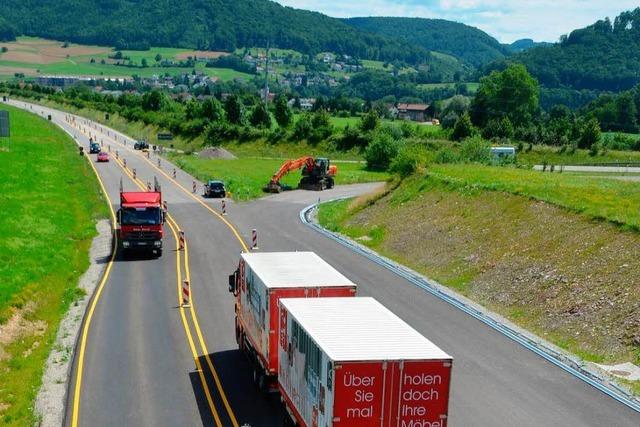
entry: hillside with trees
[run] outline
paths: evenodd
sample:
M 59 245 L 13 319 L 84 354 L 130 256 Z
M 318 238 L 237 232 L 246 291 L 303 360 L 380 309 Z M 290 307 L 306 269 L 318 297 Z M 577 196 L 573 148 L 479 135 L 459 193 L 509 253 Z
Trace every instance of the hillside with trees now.
M 495 39 L 479 29 L 459 23 L 437 19 L 409 18 L 383 17 L 370 17 L 368 18 L 353 18 L 344 20 L 347 24 L 364 31 L 389 37 L 397 37 L 415 45 L 420 46 L 427 50 L 440 52 L 452 55 L 475 67 L 503 58 L 509 54 L 509 50 L 503 46 Z
M 318 13 L 284 7 L 274 2 L 265 0 L 142 0 L 135 1 L 115 0 L 5 0 L 0 3 L 0 17 L 15 26 L 16 33 L 78 43 L 114 46 L 119 49 L 146 49 L 152 46 L 234 51 L 237 47 L 264 46 L 270 43 L 272 47 L 289 48 L 308 54 L 326 51 L 354 56 L 363 59 L 390 61 L 398 60 L 413 64 L 424 63 L 429 56 L 428 51 L 404 41 L 364 32 L 337 19 Z M 4 26 L 0 20 L 0 32 Z
M 536 47 L 515 55 L 506 62 L 521 62 L 546 88 L 569 88 L 579 90 L 620 91 L 630 89 L 640 82 L 640 7 L 632 11 L 624 12 L 612 21 L 607 18 L 585 28 L 576 30 L 561 38 L 560 42 L 551 46 Z M 506 65 L 504 60 L 502 63 L 494 63 L 489 69 L 502 69 Z

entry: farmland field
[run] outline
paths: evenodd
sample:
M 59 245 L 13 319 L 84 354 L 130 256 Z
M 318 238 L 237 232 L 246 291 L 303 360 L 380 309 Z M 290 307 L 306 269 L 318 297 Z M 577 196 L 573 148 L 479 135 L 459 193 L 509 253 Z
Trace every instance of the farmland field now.
M 0 43 L 0 46 L 6 47 L 8 51 L 0 54 L 0 76 L 12 76 L 17 73 L 22 73 L 26 76 L 55 75 L 126 77 L 137 75 L 143 77 L 149 77 L 153 75 L 177 75 L 191 72 L 192 68 L 163 66 L 155 60 L 159 56 L 163 60 L 186 60 L 189 56 L 208 57 L 222 56 L 223 52 L 206 52 L 175 48 L 152 48 L 146 51 L 135 51 L 125 50 L 121 51 L 123 57 L 135 63 L 136 67 L 117 65 L 114 59 L 115 49 L 108 47 L 88 46 L 73 44 L 63 47 L 63 42 L 27 37 L 20 37 L 14 42 Z M 250 75 L 229 69 L 215 68 L 206 68 L 204 62 L 197 62 L 195 68 L 210 76 L 225 80 L 230 80 L 238 77 L 251 79 Z M 147 61 L 148 67 L 141 67 L 143 59 Z

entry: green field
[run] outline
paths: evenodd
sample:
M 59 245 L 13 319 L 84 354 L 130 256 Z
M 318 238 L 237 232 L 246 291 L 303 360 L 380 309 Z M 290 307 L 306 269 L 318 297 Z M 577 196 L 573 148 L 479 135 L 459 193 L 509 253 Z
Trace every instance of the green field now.
M 514 168 L 473 165 L 433 165 L 428 172 L 430 177 L 447 183 L 455 187 L 474 188 L 505 192 L 551 203 L 585 215 L 590 218 L 606 220 L 640 232 L 640 187 L 636 183 L 604 178 L 598 178 L 569 174 L 546 174 L 535 171 Z
M 610 150 L 602 151 L 597 155 L 591 156 L 588 150 L 576 150 L 573 154 L 568 151 L 561 153 L 559 147 L 541 146 L 533 146 L 531 151 L 523 151 L 518 153 L 518 159 L 519 163 L 529 165 L 540 165 L 545 164 L 552 165 L 573 165 L 603 163 L 611 163 L 640 162 L 640 152 L 630 151 L 620 151 Z
M 429 90 L 430 89 L 455 88 L 456 83 L 425 83 L 417 86 L 421 88 Z M 469 92 L 472 93 L 476 93 L 479 87 L 479 82 L 462 82 L 460 83 L 466 85 Z
M 90 167 L 78 153 L 77 147 L 68 135 L 53 125 L 35 116 L 14 108 L 3 106 L 11 115 L 11 139 L 0 138 L 0 256 L 0 324 L 23 319 L 23 326 L 14 336 L 0 336 L 0 425 L 25 426 L 34 424 L 32 405 L 41 380 L 44 364 L 55 338 L 59 322 L 70 304 L 83 293 L 77 287 L 78 279 L 88 266 L 88 252 L 92 238 L 96 235 L 95 225 L 96 219 L 108 217 L 107 205 L 98 190 L 98 183 Z
M 202 159 L 195 156 L 173 154 L 168 157 L 179 166 L 202 181 L 213 179 L 224 179 L 227 188 L 232 194 L 233 198 L 237 200 L 249 200 L 263 196 L 262 188 L 279 168 L 284 161 L 276 159 L 242 158 L 233 160 L 211 159 Z M 339 163 L 336 184 L 345 184 L 382 181 L 388 179 L 389 175 L 385 173 L 366 171 L 363 164 L 357 163 Z M 300 179 L 300 172 L 294 171 L 281 180 L 285 184 L 295 187 Z
M 130 67 L 115 65 L 109 57 L 115 54 L 115 50 L 111 48 L 70 44 L 68 48 L 55 51 L 62 43 L 53 41 L 29 37 L 19 37 L 15 43 L 0 43 L 9 47 L 9 52 L 0 55 L 0 75 L 11 76 L 16 72 L 22 72 L 27 76 L 50 75 L 125 77 L 136 75 L 142 77 L 150 77 L 154 75 L 179 75 L 192 72 L 193 68 L 181 67 L 165 67 L 159 66 L 155 59 L 158 54 L 164 59 L 177 61 L 177 55 L 193 52 L 188 49 L 154 47 L 146 51 L 135 51 L 127 50 L 121 51 L 123 56 L 128 58 L 139 66 L 144 58 L 148 63 L 148 67 Z M 206 68 L 204 62 L 197 62 L 194 69 L 223 80 L 230 80 L 236 78 L 251 79 L 251 75 L 229 69 L 215 68 Z M 62 55 L 68 50 L 68 55 L 52 57 L 50 51 L 54 51 L 56 55 Z M 93 49 L 97 53 L 84 53 L 86 49 Z M 26 55 L 21 61 L 19 55 Z M 105 64 L 100 63 L 104 60 Z

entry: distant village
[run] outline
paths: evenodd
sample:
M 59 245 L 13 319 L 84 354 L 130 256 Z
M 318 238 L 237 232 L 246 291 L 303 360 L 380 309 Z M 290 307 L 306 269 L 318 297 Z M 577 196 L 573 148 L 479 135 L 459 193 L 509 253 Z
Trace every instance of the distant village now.
M 331 53 L 324 53 L 305 61 L 302 57 L 289 54 L 283 55 L 270 55 L 268 61 L 264 51 L 256 53 L 245 51 L 244 55 L 238 55 L 243 63 L 255 70 L 255 74 L 264 74 L 269 67 L 270 85 L 283 92 L 289 92 L 289 89 L 335 87 L 350 78 L 348 74 L 363 71 L 365 68 L 360 61 L 347 55 L 335 55 Z M 124 93 L 140 93 L 155 89 L 166 90 L 175 100 L 188 101 L 193 99 L 201 101 L 214 95 L 214 86 L 221 80 L 195 68 L 190 72 L 186 72 L 180 75 L 153 75 L 149 77 L 101 77 L 46 75 L 36 77 L 35 82 L 39 85 L 65 89 L 79 84 L 83 84 L 104 95 L 118 96 Z M 386 105 L 389 117 L 418 122 L 431 122 L 434 116 L 433 105 L 416 103 L 397 103 Z M 316 97 L 302 97 L 298 96 L 287 101 L 290 107 L 305 111 L 313 110 L 316 103 Z M 268 86 L 257 91 L 257 95 L 272 103 L 277 93 L 272 92 Z M 192 64 L 199 61 L 206 62 L 209 67 L 210 58 L 190 57 L 187 61 Z M 218 94 L 223 100 L 230 94 L 222 92 Z M 163 60 L 163 65 L 172 66 L 167 60 Z M 246 80 L 240 77 L 235 79 L 243 83 Z

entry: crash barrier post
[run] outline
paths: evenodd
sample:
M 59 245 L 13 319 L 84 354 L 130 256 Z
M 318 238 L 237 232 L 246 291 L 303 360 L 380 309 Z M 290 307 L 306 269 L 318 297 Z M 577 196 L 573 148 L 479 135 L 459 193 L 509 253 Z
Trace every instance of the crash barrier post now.
M 260 248 L 258 248 L 257 235 L 257 231 L 258 230 L 254 229 L 252 231 L 252 250 L 256 250 Z
M 179 233 L 179 250 L 184 250 L 185 244 L 185 235 L 184 231 L 180 230 Z
M 190 285 L 188 280 L 184 280 L 183 282 L 182 291 L 182 302 L 181 306 L 184 307 L 190 307 Z

